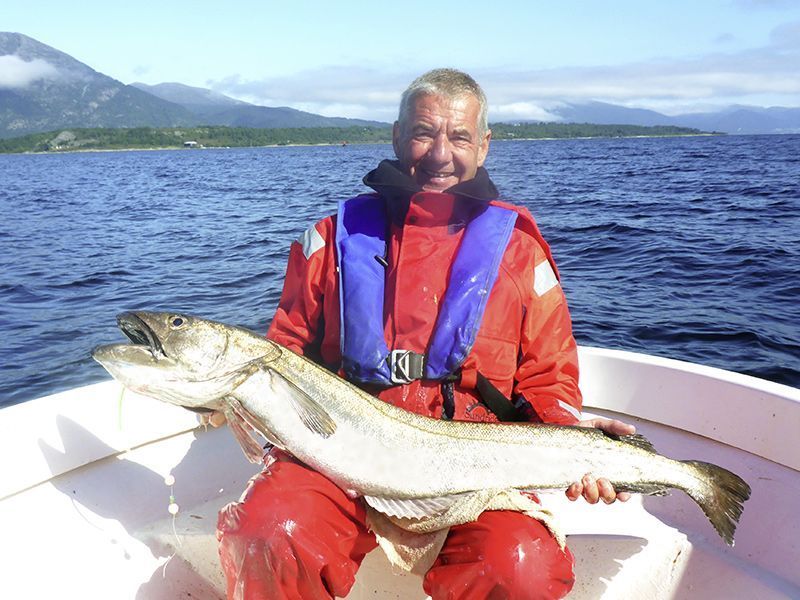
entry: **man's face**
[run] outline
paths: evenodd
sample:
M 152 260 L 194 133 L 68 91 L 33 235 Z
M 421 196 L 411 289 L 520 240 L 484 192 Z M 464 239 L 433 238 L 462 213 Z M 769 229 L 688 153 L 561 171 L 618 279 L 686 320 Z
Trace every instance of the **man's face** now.
M 393 132 L 393 145 L 395 153 L 407 173 L 426 191 L 443 191 L 456 184 L 474 178 L 478 168 L 483 165 L 488 152 L 491 132 L 487 131 L 483 137 L 478 137 L 478 122 L 480 107 L 478 100 L 473 95 L 450 99 L 435 95 L 423 95 L 416 98 L 413 110 L 403 127 L 396 121 Z

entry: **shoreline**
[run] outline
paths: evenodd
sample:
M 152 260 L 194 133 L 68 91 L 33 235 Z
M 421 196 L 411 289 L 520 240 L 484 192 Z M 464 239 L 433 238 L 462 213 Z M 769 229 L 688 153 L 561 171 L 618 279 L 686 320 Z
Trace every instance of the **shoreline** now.
M 348 142 L 348 144 L 330 143 L 301 144 L 299 143 L 250 146 L 206 146 L 199 148 L 188 148 L 171 146 L 165 147 L 140 147 L 118 148 L 82 148 L 55 150 L 14 152 L 0 152 L 0 155 L 50 155 L 70 153 L 111 152 L 158 151 L 179 151 L 194 152 L 208 150 L 221 150 L 244 149 L 267 148 L 296 147 L 352 146 L 357 145 L 384 145 L 391 144 L 391 142 Z
M 186 151 L 223 150 L 249 148 L 314 147 L 339 147 L 373 145 L 390 145 L 392 141 L 378 142 L 373 141 L 365 142 L 355 141 L 344 143 L 332 143 L 328 142 L 312 143 L 290 143 L 244 146 L 207 146 L 192 148 L 188 148 L 176 146 L 158 147 L 99 148 L 81 148 L 39 151 L 8 152 L 6 153 L 0 152 L 0 155 L 49 155 L 69 153 L 110 152 L 159 151 Z M 537 137 L 493 138 L 492 143 L 509 142 L 546 141 L 635 139 L 674 138 L 699 137 L 721 137 L 730 135 L 725 133 L 705 132 L 696 133 L 637 135 L 602 136 Z

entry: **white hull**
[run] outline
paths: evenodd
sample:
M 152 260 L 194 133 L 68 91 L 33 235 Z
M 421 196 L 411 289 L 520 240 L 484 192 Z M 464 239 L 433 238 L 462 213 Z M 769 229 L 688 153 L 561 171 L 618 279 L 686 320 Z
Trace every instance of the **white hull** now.
M 126 392 L 120 405 L 120 386 L 111 380 L 0 410 L 0 518 L 4 534 L 0 550 L 3 598 L 222 598 L 223 584 L 214 535 L 217 509 L 238 497 L 255 468 L 246 461 L 227 429 L 202 431 L 192 413 Z M 587 412 L 614 415 L 634 423 L 664 455 L 710 461 L 735 471 L 753 487 L 732 550 L 723 544 L 697 506 L 683 494 L 598 506 L 567 502 L 560 494 L 542 498 L 557 514 L 578 563 L 574 598 L 800 598 L 800 519 L 797 515 L 800 481 L 800 390 L 714 369 L 625 352 L 581 348 L 582 384 Z M 424 598 L 418 577 L 392 575 L 378 550 L 367 557 L 350 598 Z M 174 520 L 167 510 L 171 493 L 181 509 Z M 163 482 L 170 473 L 176 478 L 172 489 Z

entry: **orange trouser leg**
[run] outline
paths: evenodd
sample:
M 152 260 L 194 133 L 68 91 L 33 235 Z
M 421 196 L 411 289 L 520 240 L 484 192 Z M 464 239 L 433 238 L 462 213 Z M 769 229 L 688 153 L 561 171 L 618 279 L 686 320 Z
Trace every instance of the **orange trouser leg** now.
M 504 511 L 484 512 L 477 521 L 452 528 L 441 552 L 424 579 L 424 589 L 435 600 L 516 600 L 563 598 L 574 585 L 573 558 L 568 549 L 562 551 L 547 529 L 539 522 L 520 513 Z
M 365 510 L 361 501 L 351 499 L 339 488 L 321 474 L 283 455 L 269 466 L 251 482 L 242 502 L 230 505 L 220 513 L 218 524 L 219 553 L 227 581 L 227 597 L 232 600 L 312 600 L 346 596 L 354 582 L 356 573 L 366 553 L 376 546 L 375 538 L 365 527 Z
M 218 524 L 219 551 L 227 582 L 227 595 L 230 600 L 311 600 L 346 596 L 354 582 L 356 573 L 365 555 L 376 546 L 375 537 L 366 529 L 363 502 L 351 499 L 326 477 L 280 453 L 279 458 L 252 481 L 242 502 L 230 505 L 220 513 Z M 498 511 L 483 513 L 476 522 L 453 527 L 438 558 L 424 579 L 424 590 L 436 600 L 523 600 L 537 598 L 561 598 L 569 592 L 574 582 L 571 553 L 562 551 L 543 524 L 518 513 Z

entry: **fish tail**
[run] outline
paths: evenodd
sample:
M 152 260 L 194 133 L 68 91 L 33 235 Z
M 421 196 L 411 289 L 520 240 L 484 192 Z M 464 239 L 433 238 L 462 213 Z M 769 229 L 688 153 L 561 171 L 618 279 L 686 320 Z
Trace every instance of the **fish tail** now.
M 734 543 L 734 534 L 743 510 L 743 504 L 750 496 L 751 490 L 749 485 L 737 475 L 719 466 L 705 462 L 688 460 L 681 462 L 692 467 L 695 472 L 700 485 L 684 490 L 701 508 L 723 540 L 732 547 Z

